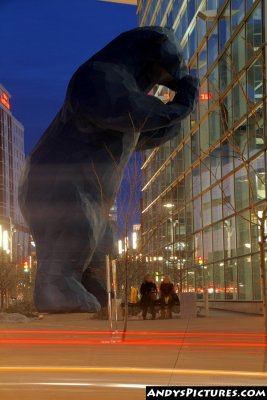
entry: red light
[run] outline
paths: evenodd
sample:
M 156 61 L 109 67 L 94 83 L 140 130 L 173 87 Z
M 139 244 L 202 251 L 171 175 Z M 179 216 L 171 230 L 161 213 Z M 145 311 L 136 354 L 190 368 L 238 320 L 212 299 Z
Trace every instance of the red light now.
M 0 96 L 0 101 L 9 111 L 10 109 L 10 100 L 8 95 L 4 92 L 2 92 Z
M 199 99 L 202 100 L 211 100 L 213 97 L 211 93 L 209 92 L 204 92 L 199 94 Z

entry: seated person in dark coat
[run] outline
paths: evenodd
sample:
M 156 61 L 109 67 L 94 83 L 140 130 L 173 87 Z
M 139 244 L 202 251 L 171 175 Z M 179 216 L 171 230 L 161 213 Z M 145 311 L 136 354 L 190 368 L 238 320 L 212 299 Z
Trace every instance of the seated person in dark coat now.
M 144 278 L 144 280 L 141 286 L 140 291 L 142 298 L 141 296 L 140 307 L 141 305 L 143 319 L 146 319 L 148 309 L 150 309 L 152 315 L 152 319 L 155 319 L 156 315 L 155 306 L 155 302 L 157 294 L 157 288 L 154 282 L 151 274 L 147 273 Z
M 172 307 L 174 303 L 174 297 L 175 293 L 174 288 L 174 284 L 173 284 L 168 276 L 165 276 L 160 286 L 160 290 L 161 310 L 161 314 L 163 318 L 165 314 L 164 311 L 167 306 L 168 312 L 168 317 L 172 319 Z

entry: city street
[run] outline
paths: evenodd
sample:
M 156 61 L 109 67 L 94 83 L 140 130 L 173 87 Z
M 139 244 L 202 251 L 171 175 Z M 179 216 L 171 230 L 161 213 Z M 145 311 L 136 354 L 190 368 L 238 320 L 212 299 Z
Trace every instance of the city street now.
M 267 346 L 264 342 L 262 317 L 231 313 L 216 312 L 209 318 L 183 319 L 144 321 L 130 321 L 124 341 L 120 333 L 111 335 L 108 331 L 107 321 L 90 320 L 87 314 L 46 315 L 43 320 L 32 321 L 26 324 L 1 324 L 0 340 L 1 344 L 0 393 L 2 399 L 32 399 L 47 399 L 51 396 L 56 399 L 117 399 L 140 400 L 145 398 L 145 385 L 265 385 L 267 376 L 264 370 L 264 350 Z

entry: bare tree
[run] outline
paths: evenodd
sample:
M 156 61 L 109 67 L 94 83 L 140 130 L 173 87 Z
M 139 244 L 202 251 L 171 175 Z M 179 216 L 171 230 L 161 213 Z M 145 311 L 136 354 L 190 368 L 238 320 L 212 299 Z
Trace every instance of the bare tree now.
M 7 252 L 1 251 L 0 256 L 0 307 L 2 311 L 6 305 L 7 307 L 9 299 L 11 295 L 11 290 L 15 291 L 16 289 L 16 266 L 12 261 L 11 263 L 9 255 L 5 253 Z

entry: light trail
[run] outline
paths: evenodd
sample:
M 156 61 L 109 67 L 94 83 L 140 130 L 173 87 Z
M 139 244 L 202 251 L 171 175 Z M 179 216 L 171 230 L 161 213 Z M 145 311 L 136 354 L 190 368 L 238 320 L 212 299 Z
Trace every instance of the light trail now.
M 251 333 L 229 333 L 207 332 L 177 332 L 139 331 L 130 331 L 126 332 L 126 336 L 148 336 L 146 335 L 155 336 L 201 336 L 210 336 L 214 337 L 218 336 L 229 337 L 267 337 L 267 335 L 263 334 Z M 51 334 L 60 335 L 105 335 L 109 336 L 112 334 L 123 334 L 119 330 L 118 332 L 102 331 L 86 331 L 64 330 L 0 330 L 0 334 L 23 334 L 25 333 L 36 334 L 53 335 Z
M 111 340 L 103 340 L 97 339 L 93 340 L 65 339 L 0 339 L 0 344 L 5 345 L 11 344 L 16 345 L 21 345 L 25 344 L 34 345 L 97 345 L 125 345 L 123 346 L 132 345 L 136 345 L 155 346 L 159 345 L 164 346 L 197 346 L 222 347 L 258 347 L 267 348 L 267 343 L 254 343 L 246 342 L 248 343 L 232 342 L 220 342 L 210 341 L 202 342 L 182 341 L 175 341 L 171 340 L 167 341 L 159 340 L 117 340 L 109 339 Z
M 207 370 L 185 369 L 157 368 L 149 368 L 127 367 L 78 367 L 69 366 L 71 367 L 63 366 L 0 366 L 0 373 L 11 372 L 29 372 L 34 373 L 47 372 L 55 373 L 53 372 L 74 373 L 93 373 L 132 374 L 151 374 L 160 375 L 164 374 L 181 375 L 198 375 L 221 376 L 250 377 L 259 378 L 267 378 L 267 373 L 261 372 L 239 371 L 215 370 Z
M 65 382 L 20 382 L 22 383 L 14 382 L 0 382 L 0 388 L 3 387 L 8 387 L 12 386 L 12 390 L 14 387 L 33 386 L 41 386 L 72 387 L 95 387 L 106 388 L 139 389 L 145 389 L 147 385 L 142 384 L 122 383 L 89 383 L 77 382 L 73 383 Z

